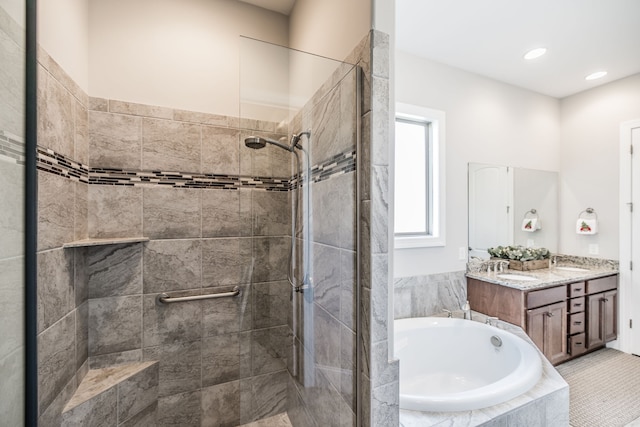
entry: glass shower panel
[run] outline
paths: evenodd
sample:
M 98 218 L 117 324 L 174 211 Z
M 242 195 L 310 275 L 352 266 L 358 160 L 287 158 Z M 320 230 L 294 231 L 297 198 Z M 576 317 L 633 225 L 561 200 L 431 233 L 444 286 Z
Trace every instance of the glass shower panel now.
M 240 168 L 244 179 L 252 185 L 250 198 L 252 253 L 251 288 L 254 312 L 249 346 L 251 354 L 242 375 L 251 385 L 251 399 L 241 399 L 241 420 L 246 422 L 285 414 L 295 426 L 356 425 L 356 311 L 357 306 L 356 275 L 356 187 L 357 108 L 358 104 L 357 66 L 246 38 L 242 38 L 240 54 L 240 116 L 241 140 Z
M 25 146 L 24 124 L 25 118 L 25 6 L 24 2 L 2 0 L 0 5 L 0 82 L 0 132 L 0 244 L 0 340 L 0 412 L 3 425 L 19 426 L 24 424 L 25 356 L 24 312 L 24 265 L 25 259 L 24 240 Z

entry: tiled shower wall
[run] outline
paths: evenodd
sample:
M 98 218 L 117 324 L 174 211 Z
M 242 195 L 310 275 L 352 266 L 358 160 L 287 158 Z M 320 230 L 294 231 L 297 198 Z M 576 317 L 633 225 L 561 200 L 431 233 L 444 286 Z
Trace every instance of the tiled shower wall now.
M 311 227 L 308 243 L 311 254 L 310 270 L 313 286 L 294 296 L 297 316 L 293 319 L 292 330 L 296 331 L 295 351 L 301 364 L 299 371 L 292 370 L 292 380 L 289 390 L 288 415 L 294 426 L 355 426 L 355 384 L 356 328 L 355 324 L 356 248 L 355 222 L 356 180 L 355 163 L 341 173 L 333 174 L 327 179 L 313 181 L 309 186 L 311 210 L 309 221 L 299 221 L 298 250 L 302 249 L 306 241 L 301 228 Z M 356 68 L 344 63 L 307 104 L 292 121 L 291 129 L 311 130 L 311 137 L 301 142 L 311 153 L 312 163 L 338 157 L 343 154 L 353 162 L 356 148 Z
M 83 277 L 82 257 L 77 257 L 77 251 L 61 249 L 64 243 L 87 237 L 87 221 L 88 185 L 81 181 L 38 170 L 38 251 L 37 255 L 38 273 L 38 396 L 40 425 L 60 425 L 60 411 L 74 391 L 88 369 L 88 303 L 86 281 Z M 44 51 L 40 50 L 38 54 L 38 137 L 39 145 L 86 164 L 88 151 L 87 114 L 88 97 Z
M 360 210 L 360 253 L 358 261 L 360 266 L 360 279 L 361 353 L 362 380 L 358 387 L 362 400 L 362 425 L 367 426 L 396 426 L 399 422 L 399 363 L 390 356 L 393 344 L 389 339 L 389 304 L 390 281 L 389 252 L 392 248 L 389 236 L 389 183 L 390 141 L 392 137 L 390 132 L 391 108 L 389 72 L 389 35 L 373 30 L 353 52 L 354 61 L 363 68 L 363 92 L 361 114 L 362 143 L 360 165 L 360 197 L 358 201 Z
M 25 174 L 24 157 L 24 65 L 25 51 L 24 30 L 0 7 L 0 68 L 0 117 L 0 175 L 2 182 L 0 189 L 0 198 L 3 202 L 0 208 L 0 291 L 2 295 L 0 302 L 0 374 L 0 411 L 2 422 L 8 425 L 22 425 L 24 416 L 23 412 L 24 332 L 23 316 L 24 306 L 24 288 L 23 284 L 24 254 L 23 246 L 24 238 L 24 178 Z
M 40 349 L 39 372 L 41 424 L 58 426 L 60 411 L 88 369 L 132 361 L 160 360 L 160 373 L 157 424 L 206 425 L 234 425 L 285 411 L 288 376 L 286 368 L 291 339 L 284 305 L 289 304 L 290 285 L 285 281 L 290 233 L 289 195 L 278 178 L 290 176 L 290 156 L 270 147 L 256 152 L 239 144 L 246 131 L 239 130 L 238 119 L 86 97 L 47 54 L 40 51 L 39 111 L 40 115 L 39 228 L 39 277 Z M 159 292 L 183 295 L 225 291 L 237 285 L 242 289 L 242 297 L 158 306 L 155 299 Z M 88 237 L 130 237 L 144 235 L 152 239 L 147 243 L 63 249 L 63 243 Z M 242 122 L 254 133 L 274 138 L 280 136 L 274 123 Z M 238 175 L 251 173 L 252 178 L 238 179 Z

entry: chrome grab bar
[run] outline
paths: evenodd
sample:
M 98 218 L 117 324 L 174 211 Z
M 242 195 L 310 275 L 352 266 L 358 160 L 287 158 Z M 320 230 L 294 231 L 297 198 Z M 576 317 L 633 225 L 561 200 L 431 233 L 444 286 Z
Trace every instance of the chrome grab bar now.
M 156 298 L 156 302 L 162 304 L 166 304 L 171 303 L 193 301 L 200 300 L 221 298 L 228 297 L 235 297 L 241 294 L 240 288 L 237 286 L 235 286 L 232 291 L 213 294 L 196 295 L 192 296 L 178 297 L 170 297 L 167 293 L 163 293 L 159 294 Z

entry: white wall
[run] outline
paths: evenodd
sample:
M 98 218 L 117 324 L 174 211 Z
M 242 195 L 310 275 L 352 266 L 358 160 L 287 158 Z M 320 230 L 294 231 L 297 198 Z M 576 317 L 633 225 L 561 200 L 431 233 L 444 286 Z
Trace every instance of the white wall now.
M 339 60 L 343 60 L 365 36 L 371 28 L 371 0 L 297 0 L 290 16 L 290 47 L 323 56 Z
M 467 164 L 471 162 L 508 165 L 533 169 L 559 171 L 559 153 L 560 130 L 559 117 L 559 100 L 545 96 L 401 52 L 396 52 L 395 101 L 446 111 L 446 153 L 447 215 L 446 246 L 435 248 L 401 249 L 395 250 L 394 277 L 402 277 L 465 270 L 466 260 L 459 260 L 459 248 L 468 248 L 467 225 Z
M 563 99 L 560 104 L 561 119 L 560 176 L 561 185 L 560 190 L 560 253 L 584 256 L 595 256 L 589 254 L 589 244 L 599 244 L 599 258 L 619 259 L 619 210 L 624 202 L 619 200 L 619 131 L 621 122 L 640 118 L 640 73 L 636 75 L 607 84 Z M 599 234 L 587 236 L 575 234 L 575 224 L 579 213 L 588 207 L 594 208 L 599 218 Z
M 320 2 L 312 0 L 298 0 L 290 17 L 235 0 L 60 0 L 39 2 L 38 27 L 40 44 L 80 86 L 92 96 L 227 115 L 238 115 L 240 42 L 241 35 L 280 45 L 292 47 L 319 55 L 342 60 L 371 29 L 371 0 L 327 0 Z M 3 7 L 16 14 L 22 13 L 13 0 L 0 0 Z
M 238 115 L 239 61 L 240 34 L 282 45 L 288 44 L 287 16 L 233 0 L 108 0 L 89 0 L 90 7 L 89 56 L 90 92 L 92 96 L 227 115 Z
M 0 7 L 19 25 L 23 28 L 25 27 L 25 21 L 26 7 L 25 0 L 0 0 Z
M 88 61 L 89 19 L 89 5 L 87 0 L 57 0 L 55 1 L 38 1 L 38 9 L 37 30 L 38 42 L 73 79 L 84 91 L 88 93 L 89 81 Z

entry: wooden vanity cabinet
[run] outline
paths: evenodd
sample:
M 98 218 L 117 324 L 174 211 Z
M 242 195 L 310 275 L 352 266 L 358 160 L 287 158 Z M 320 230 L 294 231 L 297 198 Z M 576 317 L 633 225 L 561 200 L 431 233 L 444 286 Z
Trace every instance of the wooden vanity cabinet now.
M 570 282 L 541 289 L 521 290 L 472 278 L 467 279 L 467 295 L 472 309 L 493 316 L 522 327 L 551 363 L 555 365 L 600 347 L 617 337 L 617 290 L 618 274 L 585 281 Z
M 555 364 L 560 362 L 567 358 L 567 342 L 566 338 L 567 334 L 567 328 L 566 303 L 564 301 L 533 309 L 527 309 L 527 325 L 526 332 L 551 363 Z

